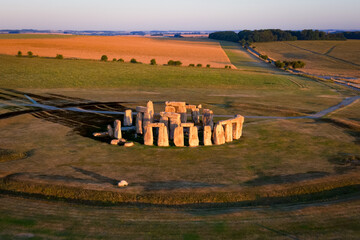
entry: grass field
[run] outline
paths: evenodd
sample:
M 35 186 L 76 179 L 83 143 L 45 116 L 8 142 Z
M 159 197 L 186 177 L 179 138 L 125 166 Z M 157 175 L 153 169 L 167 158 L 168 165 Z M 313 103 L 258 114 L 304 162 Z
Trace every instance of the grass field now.
M 54 57 L 58 54 L 62 54 L 65 58 L 98 59 L 104 54 L 108 56 L 109 60 L 121 58 L 128 62 L 133 58 L 144 63 L 149 64 L 151 59 L 155 58 L 158 64 L 166 64 L 170 60 L 180 60 L 185 67 L 191 64 L 201 64 L 205 67 L 208 63 L 213 67 L 224 68 L 225 65 L 231 65 L 227 56 L 223 51 L 220 45 L 214 41 L 208 41 L 207 39 L 194 41 L 158 38 L 142 37 L 118 36 L 88 36 L 48 35 L 36 35 L 33 37 L 26 35 L 12 35 L 7 37 L 0 36 L 0 54 L 16 55 L 19 50 L 25 54 L 30 50 L 36 55 L 47 57 Z
M 157 112 L 164 108 L 163 101 L 178 100 L 210 108 L 217 114 L 241 114 L 247 116 L 301 116 L 312 114 L 337 104 L 347 97 L 358 95 L 356 91 L 329 82 L 320 82 L 278 71 L 237 50 L 235 45 L 220 43 L 237 70 L 174 67 L 87 60 L 59 60 L 47 58 L 20 58 L 13 56 L 0 55 L 0 127 L 2 131 L 0 141 L 0 238 L 9 239 L 31 236 L 40 239 L 86 238 L 195 239 L 244 238 L 251 239 L 276 238 L 308 239 L 331 238 L 356 239 L 359 235 L 359 130 L 328 119 L 335 118 L 359 122 L 358 101 L 322 119 L 274 120 L 246 119 L 243 136 L 240 140 L 221 146 L 190 148 L 168 148 L 146 147 L 131 136 L 137 146 L 128 149 L 109 145 L 108 139 L 100 140 L 92 137 L 93 132 L 102 131 L 117 117 L 112 115 L 81 113 L 59 110 L 45 110 L 22 105 L 29 102 L 25 94 L 40 103 L 60 107 L 70 106 L 84 109 L 119 111 L 145 104 L 149 100 L 153 100 Z M 127 189 L 119 189 L 115 185 L 121 178 L 131 183 Z M 120 205 L 128 201 L 138 204 Z M 66 202 L 66 198 L 76 202 Z
M 306 64 L 304 71 L 312 74 L 321 75 L 328 75 L 360 78 L 360 60 L 359 56 L 360 52 L 360 41 L 356 40 L 349 40 L 345 41 L 301 41 L 279 42 L 259 43 L 253 44 L 256 46 L 256 50 L 276 60 L 303 60 Z

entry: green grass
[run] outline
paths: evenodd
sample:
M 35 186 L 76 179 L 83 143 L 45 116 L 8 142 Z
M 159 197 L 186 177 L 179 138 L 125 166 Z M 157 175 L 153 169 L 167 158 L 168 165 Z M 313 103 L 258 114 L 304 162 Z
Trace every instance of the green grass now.
M 161 66 L 154 66 L 143 64 L 137 64 L 83 60 L 62 60 L 39 58 L 20 58 L 1 55 L 0 73 L 2 77 L 1 87 L 14 88 L 76 88 L 101 87 L 105 88 L 114 87 L 160 87 L 193 88 L 197 87 L 206 88 L 212 87 L 225 88 L 239 87 L 244 88 L 251 88 L 282 89 L 287 88 L 292 89 L 296 87 L 288 81 L 286 76 L 261 73 L 252 73 L 233 70 L 217 69 L 210 69 L 179 67 Z
M 323 120 L 263 120 L 246 119 L 243 136 L 240 140 L 221 146 L 190 148 L 161 148 L 144 146 L 138 142 L 133 149 L 108 145 L 109 139 L 101 140 L 90 137 L 93 132 L 102 130 L 117 117 L 100 114 L 83 114 L 65 111 L 38 111 L 0 119 L 1 147 L 5 153 L 29 153 L 26 158 L 0 163 L 0 174 L 7 177 L 1 181 L 0 208 L 0 238 L 13 239 L 20 233 L 33 233 L 36 239 L 102 239 L 106 238 L 173 239 L 281 239 L 291 236 L 301 239 L 338 238 L 356 239 L 359 234 L 359 168 L 356 164 L 360 151 L 357 131 Z M 153 99 L 157 113 L 164 109 L 163 101 L 180 100 L 210 108 L 217 114 L 295 116 L 313 113 L 337 104 L 344 98 L 358 93 L 344 87 L 291 75 L 254 65 L 251 59 L 234 49 L 227 53 L 241 70 L 207 69 L 127 64 L 84 60 L 60 60 L 44 58 L 21 58 L 0 55 L 0 99 L 2 104 L 13 104 L 4 108 L 3 113 L 17 113 L 36 109 L 15 104 L 30 102 L 24 97 L 25 93 L 41 103 L 57 106 L 95 102 L 89 109 L 118 111 L 142 105 Z M 354 104 L 344 115 L 353 121 L 359 114 Z M 131 184 L 126 189 L 119 189 L 114 185 L 123 178 Z M 125 202 L 132 202 L 138 205 L 120 205 Z M 73 203 L 61 202 L 70 199 Z

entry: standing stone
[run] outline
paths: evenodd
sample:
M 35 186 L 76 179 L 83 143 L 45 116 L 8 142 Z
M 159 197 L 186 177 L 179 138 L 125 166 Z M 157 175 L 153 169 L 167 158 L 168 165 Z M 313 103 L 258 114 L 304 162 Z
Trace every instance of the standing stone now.
M 173 140 L 174 138 L 174 132 L 176 127 L 180 126 L 181 123 L 180 114 L 175 114 L 169 118 L 170 120 L 170 139 Z
M 193 109 L 191 112 L 192 119 L 195 124 L 199 124 L 200 122 L 200 110 L 196 108 L 197 109 Z
M 236 117 L 233 121 L 235 126 L 233 130 L 233 138 L 237 140 L 241 138 L 242 134 L 243 125 L 244 121 L 244 117 L 240 115 L 236 115 Z
M 124 126 L 132 126 L 132 110 L 125 110 L 124 122 Z
M 213 111 L 212 111 L 208 109 L 204 109 L 203 112 L 203 126 L 211 126 L 211 128 L 212 130 L 214 125 L 213 120 Z
M 148 146 L 152 146 L 153 144 L 153 128 L 149 126 L 148 126 L 144 128 L 144 144 Z
M 180 113 L 181 117 L 181 121 L 182 123 L 186 123 L 187 121 L 187 111 L 186 106 L 179 106 L 177 112 Z
M 165 108 L 165 112 L 169 112 L 174 113 L 176 112 L 175 107 L 171 106 L 166 106 Z
M 136 133 L 139 134 L 143 134 L 143 113 L 139 112 L 138 111 L 136 118 Z
M 195 147 L 199 146 L 198 129 L 197 127 L 193 126 L 194 127 L 190 127 L 189 140 L 189 146 L 191 147 Z
M 229 121 L 225 124 L 225 140 L 228 144 L 228 142 L 232 142 L 233 140 L 233 128 L 232 123 L 233 122 Z
M 209 126 L 205 126 L 204 129 L 204 133 L 203 138 L 204 146 L 211 146 L 212 144 L 212 139 L 211 141 L 212 135 L 211 127 Z
M 176 147 L 184 147 L 184 131 L 183 127 L 179 126 L 175 128 L 174 133 L 174 143 Z
M 121 121 L 119 120 L 115 120 L 114 123 L 114 138 L 119 139 L 123 138 L 122 137 L 121 126 Z
M 113 138 L 112 137 L 114 136 L 114 132 L 112 127 L 110 126 L 112 125 L 109 125 L 107 126 L 108 132 L 109 137 Z
M 167 147 L 169 146 L 169 142 L 168 131 L 166 126 L 162 126 L 164 127 L 159 127 L 158 142 L 158 146 L 161 147 Z
M 225 144 L 225 138 L 224 129 L 222 125 L 218 123 L 215 127 L 213 133 L 213 140 L 215 145 L 220 145 Z
M 147 104 L 147 110 L 150 115 L 150 121 L 151 123 L 154 122 L 154 108 L 152 100 L 151 102 L 150 100 Z
M 165 114 L 166 113 L 162 112 L 160 114 L 160 121 L 158 122 L 162 123 L 167 127 L 168 135 L 170 134 L 169 131 L 169 118 L 163 114 Z
M 143 129 L 145 129 L 151 122 L 151 117 L 149 112 L 145 112 L 143 118 Z

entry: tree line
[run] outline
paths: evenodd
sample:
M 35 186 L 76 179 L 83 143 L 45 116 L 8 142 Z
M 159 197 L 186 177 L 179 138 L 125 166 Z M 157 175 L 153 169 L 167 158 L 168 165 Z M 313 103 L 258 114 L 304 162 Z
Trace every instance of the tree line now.
M 244 30 L 237 33 L 233 31 L 224 31 L 211 33 L 209 36 L 210 39 L 222 40 L 234 42 L 250 43 L 257 42 L 287 41 L 306 40 L 337 40 L 356 39 L 360 39 L 360 32 L 347 32 L 327 33 L 323 31 L 316 30 L 312 30 L 292 31 L 288 30 L 284 31 L 279 29 L 266 29 L 262 30 L 253 30 L 255 31 L 248 30 Z

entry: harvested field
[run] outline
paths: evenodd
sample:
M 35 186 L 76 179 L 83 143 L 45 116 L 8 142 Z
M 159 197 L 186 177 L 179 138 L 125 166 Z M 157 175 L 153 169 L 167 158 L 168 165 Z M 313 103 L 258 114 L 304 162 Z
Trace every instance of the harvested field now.
M 47 57 L 54 57 L 58 54 L 62 54 L 65 58 L 98 59 L 104 54 L 108 56 L 109 60 L 122 58 L 126 61 L 130 61 L 133 57 L 138 61 L 149 64 L 151 59 L 155 58 L 158 64 L 165 64 L 170 60 L 178 60 L 182 62 L 184 67 L 190 64 L 201 64 L 205 67 L 208 63 L 213 67 L 219 67 L 223 68 L 226 65 L 231 65 L 230 60 L 222 49 L 219 43 L 205 39 L 196 41 L 177 40 L 173 39 L 121 36 L 72 36 L 74 37 L 23 39 L 0 39 L 0 53 L 3 54 L 15 55 L 20 49 L 25 55 L 27 51 L 31 51 L 36 55 Z
M 360 52 L 360 40 L 348 40 L 346 41 L 298 41 L 280 42 L 258 43 L 254 44 L 257 51 L 270 57 L 276 60 L 301 60 L 307 64 L 303 70 L 304 71 L 311 74 L 322 75 L 331 75 L 345 77 L 351 77 L 360 78 L 360 60 L 359 56 Z

